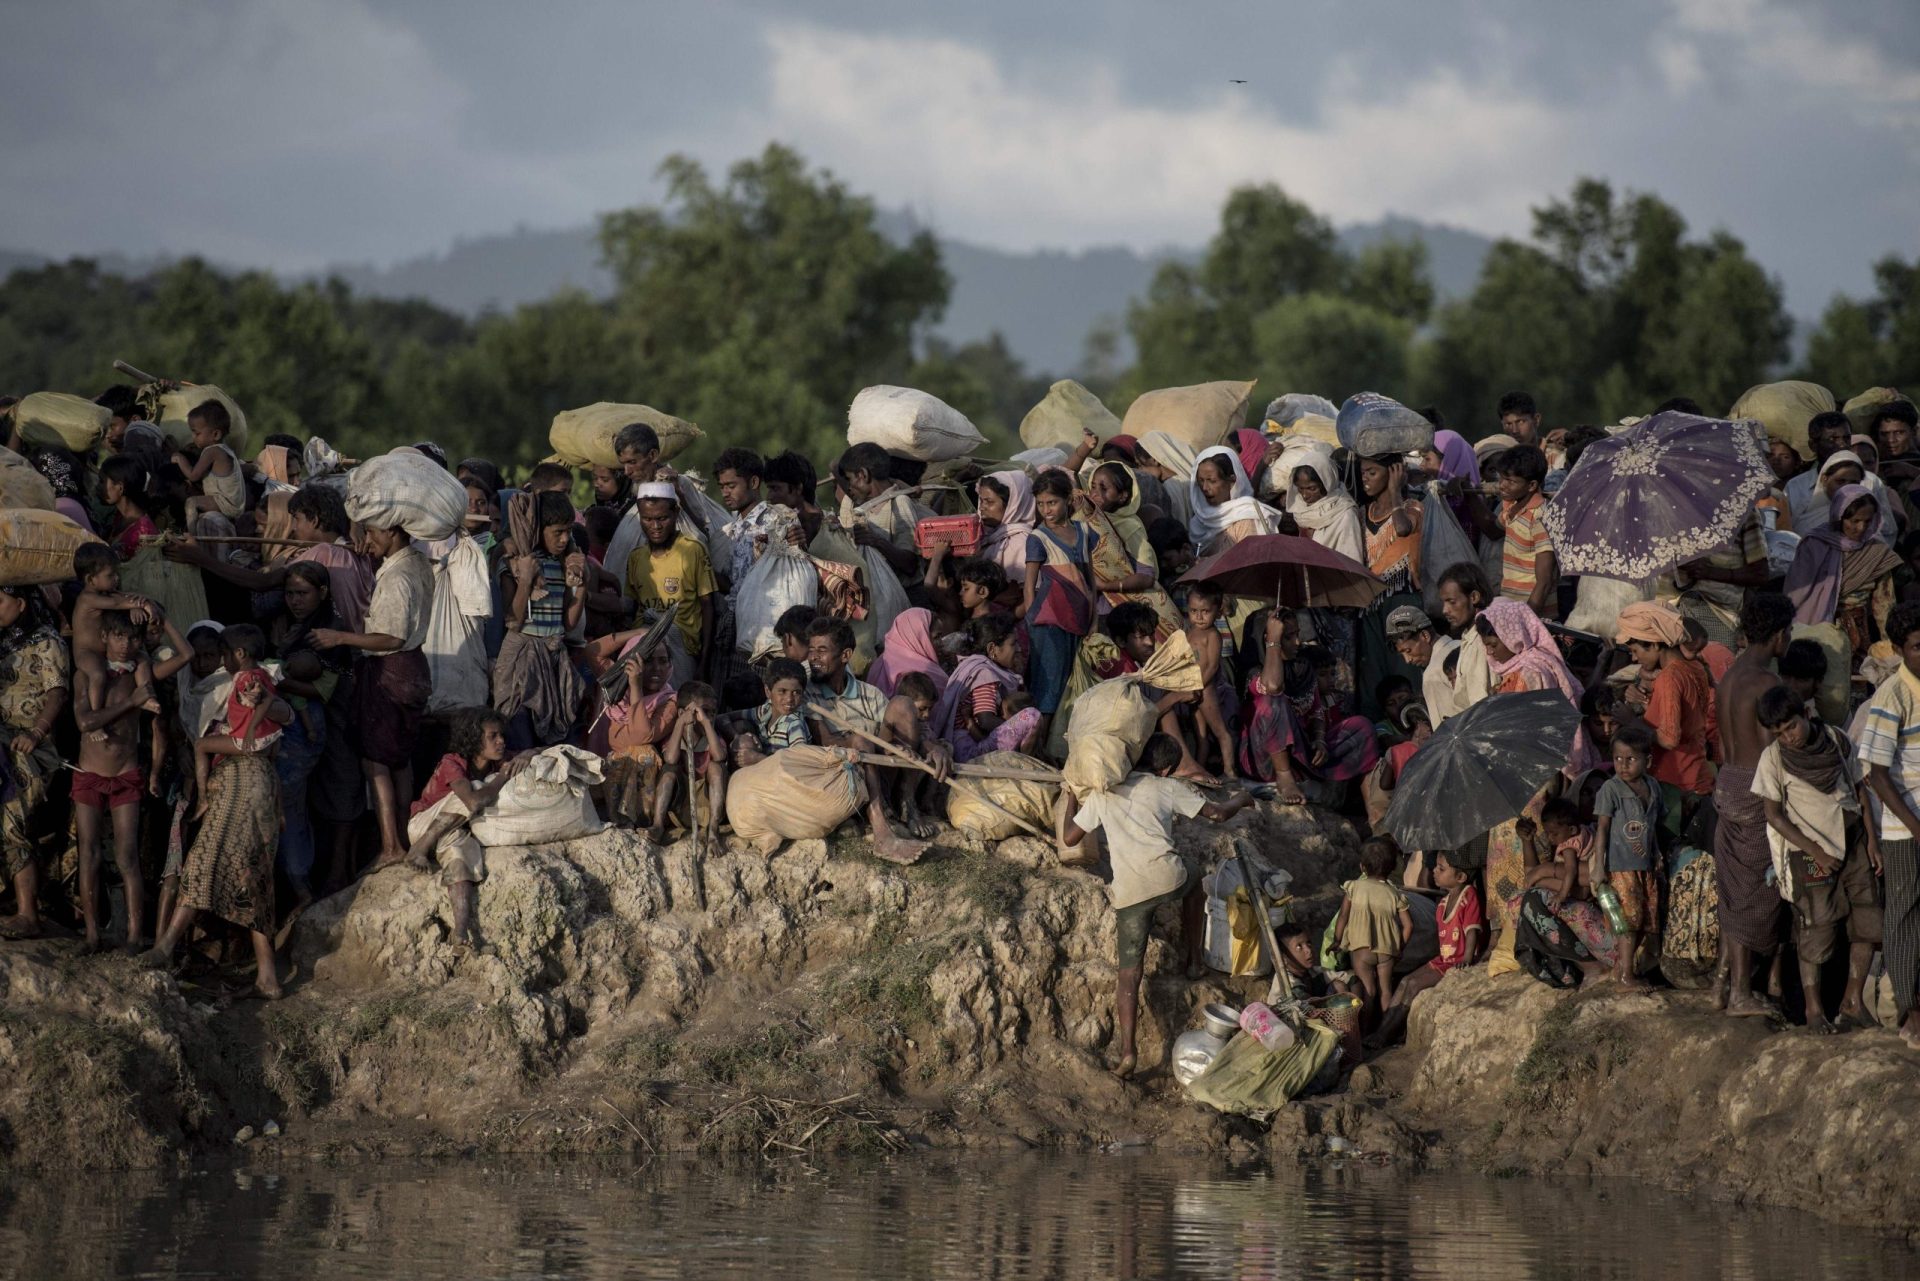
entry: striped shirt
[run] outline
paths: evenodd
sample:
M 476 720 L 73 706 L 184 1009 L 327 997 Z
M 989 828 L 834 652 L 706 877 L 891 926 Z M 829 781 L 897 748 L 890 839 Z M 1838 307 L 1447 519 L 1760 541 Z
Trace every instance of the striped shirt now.
M 770 752 L 790 747 L 811 744 L 812 740 L 803 716 L 797 712 L 782 716 L 777 714 L 770 703 L 763 703 L 755 712 L 756 731 Z
M 1910 808 L 1920 809 L 1920 703 L 1905 672 L 1897 672 L 1880 685 L 1866 711 L 1864 729 L 1860 737 L 1859 758 L 1864 764 L 1882 766 Z M 1875 799 L 1881 840 L 1902 841 L 1916 838 Z
M 806 703 L 810 706 L 826 706 L 837 716 L 870 732 L 875 731 L 884 719 L 888 700 L 878 688 L 857 679 L 850 671 L 845 671 L 843 687 L 837 691 L 819 681 L 810 681 L 806 690 Z M 845 731 L 827 721 L 826 728 L 838 735 Z
M 1502 557 L 1501 596 L 1527 602 L 1537 586 L 1536 559 L 1539 554 L 1553 550 L 1542 516 L 1545 500 L 1542 494 L 1537 493 L 1521 504 L 1503 509 L 1505 533 Z

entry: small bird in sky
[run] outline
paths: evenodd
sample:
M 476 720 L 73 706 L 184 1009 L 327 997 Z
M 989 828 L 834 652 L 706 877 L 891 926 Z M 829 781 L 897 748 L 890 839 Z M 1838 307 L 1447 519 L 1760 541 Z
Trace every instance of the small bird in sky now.
M 1229 83 L 1238 84 L 1246 84 L 1249 82 L 1244 79 L 1230 79 Z

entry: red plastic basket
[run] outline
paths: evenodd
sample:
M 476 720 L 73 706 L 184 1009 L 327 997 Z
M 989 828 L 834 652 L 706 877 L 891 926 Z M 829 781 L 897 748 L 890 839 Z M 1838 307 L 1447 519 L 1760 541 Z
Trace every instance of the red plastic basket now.
M 976 515 L 927 517 L 918 522 L 915 533 L 917 551 L 923 556 L 929 556 L 934 546 L 942 541 L 950 543 L 950 556 L 964 558 L 973 556 L 978 550 L 982 540 L 982 528 L 980 518 Z

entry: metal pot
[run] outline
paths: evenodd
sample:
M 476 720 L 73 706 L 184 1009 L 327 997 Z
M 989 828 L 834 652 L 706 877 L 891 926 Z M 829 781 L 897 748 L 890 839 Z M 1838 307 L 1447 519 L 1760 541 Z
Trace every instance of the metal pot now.
M 1203 1008 L 1202 1012 L 1204 1028 L 1211 1034 L 1222 1039 L 1229 1039 L 1240 1030 L 1239 1020 L 1241 1012 L 1236 1008 L 1220 1003 L 1210 1003 Z

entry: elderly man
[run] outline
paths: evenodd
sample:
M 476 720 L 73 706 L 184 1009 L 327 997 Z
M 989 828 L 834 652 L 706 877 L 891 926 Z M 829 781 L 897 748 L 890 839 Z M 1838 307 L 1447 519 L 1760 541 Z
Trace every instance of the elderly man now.
M 1385 623 L 1386 635 L 1404 662 L 1423 670 L 1422 695 L 1433 725 L 1436 729 L 1450 716 L 1458 714 L 1488 694 L 1488 676 L 1484 651 L 1475 646 L 1476 653 L 1468 654 L 1461 641 L 1443 635 L 1423 609 L 1408 605 L 1392 609 Z

